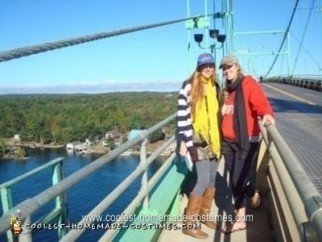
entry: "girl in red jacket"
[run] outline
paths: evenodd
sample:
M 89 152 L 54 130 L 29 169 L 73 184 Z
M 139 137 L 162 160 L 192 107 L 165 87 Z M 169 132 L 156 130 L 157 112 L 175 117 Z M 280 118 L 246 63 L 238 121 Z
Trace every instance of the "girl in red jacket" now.
M 257 153 L 259 145 L 259 137 L 260 131 L 257 121 L 259 116 L 262 120 L 263 124 L 269 123 L 274 124 L 273 112 L 265 95 L 259 84 L 250 76 L 245 76 L 242 74 L 241 67 L 236 57 L 232 56 L 227 56 L 222 59 L 220 66 L 227 81 L 227 94 L 222 110 L 222 123 L 221 127 L 223 136 L 223 152 L 226 166 L 230 174 L 235 205 L 236 218 L 234 223 L 229 223 L 221 230 L 225 233 L 230 233 L 234 231 L 246 229 L 246 197 L 252 198 L 252 205 L 258 206 L 259 198 L 259 194 L 255 190 L 255 183 L 254 174 L 252 174 L 252 168 L 257 159 Z

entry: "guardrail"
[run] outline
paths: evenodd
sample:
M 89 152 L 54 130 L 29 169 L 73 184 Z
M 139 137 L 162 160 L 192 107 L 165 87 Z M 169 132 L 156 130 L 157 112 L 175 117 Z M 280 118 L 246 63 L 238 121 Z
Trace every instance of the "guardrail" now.
M 160 232 L 157 228 L 145 230 L 144 237 L 141 230 L 131 228 L 120 230 L 119 227 L 128 222 L 125 218 L 134 213 L 138 215 L 162 215 L 178 212 L 180 187 L 187 170 L 181 167 L 178 163 L 174 162 L 175 156 L 174 152 L 148 182 L 147 175 L 147 168 L 164 149 L 176 139 L 172 137 L 148 157 L 146 157 L 146 149 L 147 137 L 157 130 L 175 119 L 176 114 L 174 114 L 157 124 L 138 137 L 127 142 L 110 153 L 100 158 L 32 198 L 28 199 L 5 213 L 0 219 L 0 235 L 10 229 L 10 217 L 15 216 L 22 220 L 28 220 L 33 213 L 52 199 L 67 191 L 72 186 L 113 159 L 126 150 L 142 141 L 141 148 L 141 160 L 139 166 L 116 188 L 91 211 L 85 217 L 94 217 L 102 214 L 135 179 L 142 174 L 141 188 L 138 194 L 123 212 L 121 217 L 110 228 L 101 238 L 100 241 L 131 241 L 135 240 L 144 241 L 150 241 L 156 238 Z M 271 222 L 277 241 L 322 241 L 322 198 L 314 186 L 298 161 L 275 127 L 270 125 L 267 129 L 260 124 L 262 136 L 259 159 L 257 166 L 257 184 L 262 194 L 268 198 L 262 200 L 267 207 L 267 213 Z M 82 220 L 77 224 L 76 229 L 71 229 L 60 241 L 75 241 L 92 224 L 96 222 Z M 141 220 L 137 219 L 130 224 L 142 224 Z M 153 222 L 160 224 L 167 221 L 159 220 Z M 163 175 L 162 183 L 156 185 Z M 10 181 L 7 185 L 12 185 Z
M 277 241 L 322 241 L 322 198 L 297 159 L 278 131 L 276 127 L 272 125 L 266 129 L 260 124 L 262 139 L 260 149 L 259 162 L 257 166 L 257 183 L 262 193 L 269 199 L 264 199 L 264 202 L 270 201 L 266 205 L 268 217 L 271 222 Z
M 120 195 L 139 175 L 143 174 L 141 189 L 138 195 L 124 212 L 125 213 L 130 213 L 144 200 L 143 208 L 149 207 L 148 197 L 150 196 L 150 191 L 160 178 L 168 169 L 169 167 L 178 174 L 180 173 L 172 162 L 176 154 L 172 154 L 166 162 L 161 167 L 157 173 L 148 182 L 147 177 L 147 168 L 165 148 L 169 146 L 175 140 L 174 136 L 165 142 L 161 147 L 156 150 L 147 158 L 146 155 L 146 145 L 148 136 L 177 118 L 175 113 L 152 127 L 133 139 L 128 141 L 108 154 L 104 155 L 85 167 L 76 172 L 35 196 L 26 200 L 9 210 L 4 212 L 3 216 L 0 219 L 0 234 L 4 233 L 10 229 L 10 219 L 13 215 L 23 221 L 27 220 L 30 224 L 30 215 L 34 213 L 48 202 L 64 193 L 70 188 L 81 180 L 89 175 L 98 169 L 102 167 L 122 153 L 143 141 L 141 148 L 141 160 L 139 166 L 116 188 L 100 203 L 87 215 L 92 216 L 99 215 L 105 211 L 111 203 L 117 199 Z M 96 221 L 81 221 L 77 224 L 85 226 L 79 226 L 77 230 L 72 229 L 63 238 L 63 234 L 59 234 L 62 241 L 75 241 L 85 230 L 90 225 Z M 113 237 L 118 230 L 111 230 L 104 236 Z M 31 241 L 31 235 L 27 233 L 23 239 Z M 180 184 L 179 182 L 177 189 L 179 191 Z M 183 177 L 182 173 L 179 177 Z
M 267 78 L 263 81 L 268 82 L 275 82 L 287 84 L 301 87 L 314 90 L 321 91 L 322 91 L 322 77 L 320 76 L 313 76 L 309 77 L 301 76 L 278 76 L 280 77 L 275 77 Z
M 13 206 L 12 198 L 11 187 L 37 173 L 43 170 L 48 168 L 53 167 L 52 185 L 59 183 L 63 179 L 62 164 L 63 158 L 57 158 L 43 165 L 4 183 L 0 184 L 1 200 L 3 214 L 4 213 L 8 212 Z M 51 211 L 45 216 L 37 222 L 48 223 L 52 221 L 58 217 L 58 223 L 65 223 L 65 205 L 66 207 L 65 200 L 65 193 L 61 193 L 56 199 L 55 208 Z M 67 233 L 65 228 L 58 228 L 58 233 L 60 237 Z M 7 235 L 8 241 L 13 241 L 12 233 L 8 230 Z M 26 219 L 29 220 L 30 218 Z

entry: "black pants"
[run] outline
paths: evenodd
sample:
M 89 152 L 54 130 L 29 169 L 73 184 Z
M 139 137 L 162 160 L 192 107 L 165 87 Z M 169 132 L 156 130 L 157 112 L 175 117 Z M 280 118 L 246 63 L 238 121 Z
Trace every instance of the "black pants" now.
M 225 163 L 227 168 L 230 173 L 232 188 L 235 201 L 235 209 L 246 207 L 246 197 L 250 197 L 254 196 L 255 190 L 256 166 L 257 162 L 258 152 L 259 143 L 250 143 L 250 150 L 247 152 L 242 150 L 238 147 L 237 143 L 227 141 L 223 141 L 223 154 L 225 159 Z

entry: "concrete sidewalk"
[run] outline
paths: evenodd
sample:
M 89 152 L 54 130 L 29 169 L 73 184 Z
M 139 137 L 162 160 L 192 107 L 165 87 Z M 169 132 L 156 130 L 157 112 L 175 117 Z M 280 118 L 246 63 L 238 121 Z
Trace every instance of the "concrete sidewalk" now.
M 262 205 L 259 209 L 252 209 L 248 208 L 247 211 L 248 215 L 253 215 L 253 221 L 248 221 L 246 230 L 234 232 L 230 234 L 225 234 L 221 232 L 221 228 L 225 225 L 223 221 L 217 221 L 217 230 L 212 230 L 203 225 L 202 226 L 203 231 L 209 234 L 209 239 L 196 239 L 190 236 L 183 234 L 181 230 L 163 230 L 158 240 L 160 242 L 165 242 L 174 241 L 178 242 L 211 241 L 222 241 L 227 242 L 232 241 L 232 242 L 236 241 L 265 242 L 273 241 L 270 236 L 270 232 L 266 214 Z M 228 184 L 229 176 L 228 172 L 224 168 L 224 160 L 220 161 L 220 162 L 216 179 L 216 204 L 213 204 L 212 209 L 212 216 L 218 215 L 218 218 L 228 216 L 229 214 L 233 214 L 233 208 L 231 190 Z M 186 195 L 184 195 L 181 200 L 180 208 L 180 212 L 182 215 L 188 200 Z

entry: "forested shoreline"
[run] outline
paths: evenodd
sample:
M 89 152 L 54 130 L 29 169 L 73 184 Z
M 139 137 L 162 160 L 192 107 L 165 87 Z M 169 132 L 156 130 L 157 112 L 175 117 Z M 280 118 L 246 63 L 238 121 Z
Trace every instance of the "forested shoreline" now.
M 45 144 L 64 144 L 74 141 L 80 141 L 100 135 L 104 135 L 108 131 L 112 129 L 116 129 L 123 133 L 133 129 L 137 129 L 148 128 L 170 115 L 176 111 L 176 105 L 177 93 L 139 92 L 123 92 L 119 93 L 93 94 L 45 94 L 23 95 L 6 95 L 0 96 L 0 139 L 12 137 L 18 133 L 22 141 L 30 141 L 41 142 Z

